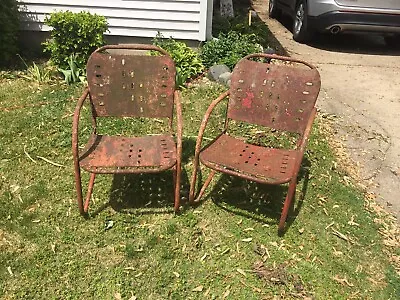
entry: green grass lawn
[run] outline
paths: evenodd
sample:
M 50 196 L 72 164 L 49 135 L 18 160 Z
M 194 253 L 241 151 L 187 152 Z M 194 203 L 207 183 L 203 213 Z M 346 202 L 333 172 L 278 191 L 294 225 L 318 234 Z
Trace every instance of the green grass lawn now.
M 192 86 L 183 92 L 184 140 L 182 197 L 183 207 L 180 215 L 174 215 L 172 176 L 170 172 L 150 176 L 98 175 L 90 208 L 92 215 L 87 221 L 79 215 L 76 203 L 71 148 L 71 121 L 76 102 L 83 88 L 79 85 L 69 86 L 59 84 L 39 86 L 20 79 L 1 79 L 0 86 L 0 297 L 4 299 L 269 299 L 313 298 L 322 299 L 400 299 L 400 280 L 389 260 L 389 253 L 400 255 L 399 250 L 383 246 L 376 215 L 366 210 L 362 192 L 353 186 L 330 150 L 325 135 L 318 131 L 319 123 L 315 124 L 299 180 L 295 209 L 289 219 L 290 228 L 282 238 L 277 235 L 277 224 L 287 187 L 265 186 L 225 176 L 218 176 L 208 190 L 203 202 L 195 209 L 186 204 L 195 140 L 202 117 L 208 105 L 224 88 L 208 82 Z M 143 124 L 148 132 L 163 125 L 158 120 L 154 122 L 123 120 L 112 126 L 109 121 L 103 119 L 102 130 L 132 134 Z M 223 104 L 212 119 L 205 137 L 212 138 L 222 125 Z M 85 106 L 81 127 L 82 139 L 90 132 L 89 108 Z M 250 127 L 242 126 L 238 130 L 242 132 Z

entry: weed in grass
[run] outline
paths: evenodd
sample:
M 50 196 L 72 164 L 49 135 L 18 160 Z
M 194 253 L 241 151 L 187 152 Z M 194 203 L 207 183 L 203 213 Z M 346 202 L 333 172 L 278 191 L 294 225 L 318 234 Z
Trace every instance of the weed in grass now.
M 176 234 L 178 229 L 177 228 L 177 227 L 176 223 L 168 222 L 166 225 L 166 234 L 168 235 L 172 235 Z
M 181 221 L 183 221 L 183 225 L 188 228 L 193 228 L 198 224 L 198 220 L 196 216 L 196 215 L 193 214 L 193 212 L 188 212 L 185 219 Z
M 154 234 L 150 234 L 147 238 L 146 241 L 146 245 L 149 249 L 153 249 L 160 241 L 160 238 Z
M 127 243 L 125 247 L 125 254 L 127 258 L 132 259 L 138 256 L 138 253 L 141 253 L 137 251 L 137 249 L 135 245 L 131 243 Z

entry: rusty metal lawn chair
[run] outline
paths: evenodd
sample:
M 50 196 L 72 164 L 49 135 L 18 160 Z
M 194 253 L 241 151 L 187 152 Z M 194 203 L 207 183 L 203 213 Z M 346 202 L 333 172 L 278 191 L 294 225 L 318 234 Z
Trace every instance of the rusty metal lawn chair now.
M 176 72 L 174 63 L 170 56 L 163 49 L 150 45 L 137 45 L 112 45 L 101 47 L 92 53 L 87 64 L 87 74 L 88 86 L 77 103 L 73 121 L 72 138 L 72 144 L 78 205 L 81 214 L 87 214 L 96 174 L 137 173 L 155 173 L 173 168 L 174 193 L 174 210 L 179 211 L 182 141 L 182 124 L 181 107 L 179 95 L 175 88 L 175 80 Z M 170 134 L 150 135 L 135 137 L 114 136 L 98 135 L 96 129 L 96 121 L 98 117 L 121 117 L 168 118 Z M 78 143 L 78 126 L 81 109 L 86 99 L 90 101 L 92 116 L 93 131 L 84 149 L 79 154 Z M 83 201 L 82 190 L 81 167 L 90 173 L 89 185 L 85 201 Z M 173 119 L 174 103 L 176 108 L 177 118 L 176 143 L 173 136 Z M 159 51 L 159 56 L 151 56 L 131 50 Z M 121 53 L 120 49 L 134 53 Z
M 290 206 L 295 193 L 298 175 L 316 111 L 315 104 L 320 88 L 320 77 L 316 68 L 305 62 L 287 57 L 263 54 L 252 54 L 239 61 L 233 71 L 230 90 L 222 94 L 211 103 L 203 119 L 197 139 L 195 152 L 194 171 L 191 180 L 189 199 L 191 203 L 199 201 L 217 171 L 260 183 L 280 185 L 289 182 L 288 192 L 283 206 L 279 224 L 279 232 L 283 231 Z M 281 149 L 258 146 L 247 143 L 242 139 L 229 135 L 229 126 L 231 121 L 245 122 L 270 128 L 274 130 L 299 134 L 298 138 L 294 149 Z M 202 139 L 210 116 L 215 106 L 229 96 L 225 126 L 224 131 L 201 150 Z M 199 159 L 202 164 L 211 169 L 210 173 L 195 200 L 195 190 L 197 173 L 199 169 Z M 280 65 L 249 60 L 253 58 L 261 58 L 272 59 L 281 61 Z M 284 62 L 293 62 L 290 65 Z

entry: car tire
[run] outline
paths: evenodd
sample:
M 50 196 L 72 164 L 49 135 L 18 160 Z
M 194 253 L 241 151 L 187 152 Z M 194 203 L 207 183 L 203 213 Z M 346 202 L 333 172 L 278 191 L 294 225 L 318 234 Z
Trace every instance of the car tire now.
M 313 32 L 311 30 L 308 25 L 308 13 L 307 2 L 304 0 L 300 0 L 297 5 L 296 8 L 293 24 L 293 39 L 298 42 L 303 43 L 309 41 L 312 37 Z
M 277 7 L 276 0 L 269 0 L 269 17 L 271 18 L 275 18 L 275 19 L 279 17 L 281 13 L 280 9 Z
M 396 35 L 392 35 L 384 36 L 384 39 L 387 46 L 394 48 L 400 48 L 400 35 L 398 34 Z

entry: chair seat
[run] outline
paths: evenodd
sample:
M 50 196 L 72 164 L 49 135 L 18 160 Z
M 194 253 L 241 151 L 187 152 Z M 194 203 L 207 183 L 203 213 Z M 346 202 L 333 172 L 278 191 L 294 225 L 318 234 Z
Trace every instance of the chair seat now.
M 86 170 L 93 173 L 140 173 L 160 171 L 172 168 L 176 163 L 176 145 L 171 135 L 159 135 L 139 137 L 107 136 L 103 135 L 92 135 L 79 158 L 81 167 Z
M 224 134 L 222 135 L 209 146 L 200 153 L 200 159 L 202 163 L 212 169 L 251 180 L 262 183 L 277 184 L 285 183 L 290 181 L 295 171 L 295 162 L 299 152 L 295 150 L 291 150 L 271 148 L 264 147 L 248 144 L 241 140 Z

